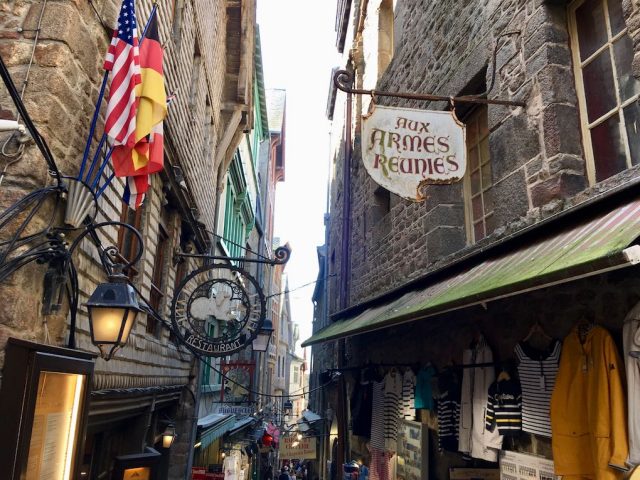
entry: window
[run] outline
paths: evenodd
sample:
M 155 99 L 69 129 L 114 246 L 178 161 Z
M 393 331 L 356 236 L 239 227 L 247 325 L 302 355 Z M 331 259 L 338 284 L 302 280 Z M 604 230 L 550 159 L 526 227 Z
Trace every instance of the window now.
M 235 152 L 231 165 L 227 174 L 227 179 L 225 203 L 223 235 L 224 239 L 223 243 L 229 256 L 238 258 L 243 257 L 245 250 L 243 247 L 250 231 L 253 227 L 255 219 L 253 207 L 250 197 L 247 190 L 247 185 L 239 152 Z
M 137 238 L 129 228 L 121 227 L 118 232 L 118 241 L 117 245 L 121 259 L 127 262 L 131 262 L 135 257 L 138 252 L 139 247 Z M 142 221 L 144 205 L 140 206 L 137 210 L 130 208 L 127 204 L 123 202 L 120 220 L 121 222 L 129 224 L 141 233 Z M 131 280 L 138 272 L 134 265 L 125 272 Z
M 195 39 L 194 50 L 194 55 L 192 63 L 191 78 L 190 94 L 189 99 L 189 105 L 192 110 L 196 108 L 198 101 L 198 96 L 200 84 L 200 79 L 202 71 L 201 51 L 197 39 Z
M 467 236 L 470 243 L 476 242 L 488 235 L 495 229 L 493 210 L 492 174 L 489 153 L 488 111 L 486 106 L 481 106 L 470 113 L 466 120 L 467 157 L 468 167 L 464 183 L 466 219 L 467 223 Z
M 293 382 L 294 384 L 298 384 L 299 380 L 299 368 L 298 366 L 294 366 L 293 369 Z
M 184 0 L 173 0 L 171 7 L 172 11 L 172 19 L 173 17 L 172 25 L 173 39 L 176 45 L 179 47 L 182 34 L 182 19 L 184 8 Z
M 203 376 L 202 379 L 202 385 L 208 386 L 211 385 L 220 385 L 222 381 L 221 371 L 220 367 L 221 363 L 221 358 L 210 357 L 208 360 L 209 363 L 202 363 Z M 212 323 L 208 325 L 208 335 L 212 337 L 216 337 L 216 324 Z
M 579 0 L 569 6 L 569 15 L 573 60 L 581 116 L 583 143 L 587 164 L 587 175 L 591 184 L 601 181 L 640 162 L 640 112 L 637 103 L 640 92 L 640 83 L 633 76 L 631 69 L 633 57 L 633 45 L 626 28 L 620 0 Z
M 165 272 L 169 236 L 163 226 L 159 225 L 158 237 L 151 284 L 150 289 L 150 304 L 153 309 L 161 313 L 162 306 L 162 301 L 165 295 L 164 290 L 163 280 Z M 147 315 L 147 323 L 146 332 L 156 335 L 158 332 L 158 320 L 151 315 Z
M 393 57 L 394 21 L 393 0 L 383 0 L 380 5 L 379 9 L 378 42 L 378 78 L 380 78 L 387 68 Z

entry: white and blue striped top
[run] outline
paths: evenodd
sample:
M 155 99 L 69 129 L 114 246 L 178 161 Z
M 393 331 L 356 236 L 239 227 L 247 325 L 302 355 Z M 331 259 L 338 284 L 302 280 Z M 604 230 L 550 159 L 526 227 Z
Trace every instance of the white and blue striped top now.
M 522 391 L 522 430 L 531 433 L 551 438 L 550 409 L 550 401 L 556 379 L 561 350 L 561 343 L 555 339 L 545 350 L 538 350 L 523 342 L 519 343 L 515 348 L 515 354 L 519 361 L 518 370 Z

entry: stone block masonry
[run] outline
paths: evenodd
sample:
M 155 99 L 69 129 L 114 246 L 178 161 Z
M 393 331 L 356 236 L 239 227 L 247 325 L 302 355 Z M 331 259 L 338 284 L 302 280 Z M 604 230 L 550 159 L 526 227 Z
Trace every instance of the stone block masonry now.
M 393 58 L 384 72 L 380 72 L 375 52 L 381 39 L 375 1 L 369 2 L 362 25 L 362 34 L 353 41 L 351 56 L 355 70 L 356 84 L 379 90 L 455 95 L 480 93 L 486 89 L 490 98 L 525 101 L 526 108 L 488 105 L 489 149 L 491 173 L 494 234 L 481 242 L 486 244 L 518 225 L 534 223 L 550 213 L 574 204 L 577 194 L 582 198 L 605 188 L 600 186 L 590 187 L 582 144 L 581 124 L 573 70 L 567 13 L 568 1 L 487 0 L 464 2 L 453 0 L 430 2 L 412 0 L 395 4 Z M 354 143 L 351 216 L 353 220 L 351 248 L 350 304 L 359 303 L 405 283 L 422 274 L 435 263 L 472 247 L 467 226 L 470 206 L 465 204 L 464 184 L 428 187 L 428 201 L 416 205 L 391 195 L 388 211 L 381 217 L 374 198 L 377 187 L 359 165 L 359 114 L 367 109 L 369 98 L 355 98 L 354 103 Z M 622 4 L 629 33 L 635 43 L 634 75 L 640 76 L 640 8 L 637 2 L 625 0 Z M 332 210 L 329 256 L 340 235 L 342 181 L 338 174 L 332 190 Z M 449 107 L 442 102 L 430 102 L 382 97 L 377 100 L 380 104 L 404 107 L 442 109 Z M 607 180 L 607 189 L 624 182 L 628 176 L 624 172 Z M 473 107 L 457 104 L 456 111 L 464 118 Z M 342 159 L 338 152 L 335 173 L 340 172 Z M 335 257 L 333 264 L 337 265 L 343 260 Z

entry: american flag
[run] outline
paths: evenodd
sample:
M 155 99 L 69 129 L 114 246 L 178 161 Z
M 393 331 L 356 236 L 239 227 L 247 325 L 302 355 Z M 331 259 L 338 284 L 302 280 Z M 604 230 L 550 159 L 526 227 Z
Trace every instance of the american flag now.
M 120 12 L 117 28 L 114 32 L 104 63 L 105 70 L 111 71 L 111 83 L 105 123 L 105 132 L 112 140 L 115 145 L 126 145 L 132 148 L 135 144 L 136 120 L 137 109 L 136 86 L 141 83 L 139 52 L 134 0 L 124 0 Z

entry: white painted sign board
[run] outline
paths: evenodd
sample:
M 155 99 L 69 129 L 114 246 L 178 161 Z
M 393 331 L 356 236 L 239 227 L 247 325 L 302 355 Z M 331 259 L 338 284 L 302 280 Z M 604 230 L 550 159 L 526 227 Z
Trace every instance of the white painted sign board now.
M 377 183 L 392 192 L 408 200 L 419 201 L 425 200 L 424 187 L 431 184 L 450 184 L 461 180 L 464 176 L 466 168 L 465 126 L 449 111 L 431 111 L 393 107 L 375 106 L 372 112 L 363 117 L 362 148 L 363 161 L 368 172 Z

